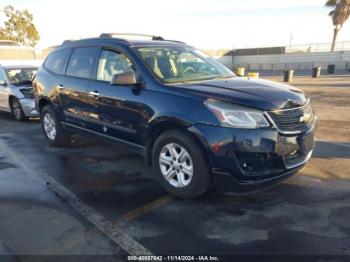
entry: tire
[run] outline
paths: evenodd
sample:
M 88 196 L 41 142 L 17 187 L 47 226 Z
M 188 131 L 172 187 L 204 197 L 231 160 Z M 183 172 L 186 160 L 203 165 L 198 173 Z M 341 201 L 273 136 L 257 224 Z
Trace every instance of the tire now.
M 155 143 L 152 152 L 152 160 L 155 173 L 157 179 L 164 189 L 171 194 L 179 198 L 188 199 L 192 199 L 206 192 L 211 184 L 211 177 L 210 170 L 207 159 L 197 142 L 193 139 L 191 135 L 183 131 L 177 130 L 171 130 L 161 134 Z
M 65 146 L 69 144 L 70 142 L 70 137 L 69 133 L 65 132 L 65 131 L 62 126 L 58 119 L 57 115 L 52 105 L 47 105 L 42 109 L 40 117 L 42 130 L 46 139 L 50 146 L 57 147 Z
M 21 104 L 17 98 L 13 97 L 10 102 L 11 110 L 12 114 L 15 119 L 15 120 L 20 121 L 22 122 L 26 120 L 26 116 L 25 115 L 22 107 Z

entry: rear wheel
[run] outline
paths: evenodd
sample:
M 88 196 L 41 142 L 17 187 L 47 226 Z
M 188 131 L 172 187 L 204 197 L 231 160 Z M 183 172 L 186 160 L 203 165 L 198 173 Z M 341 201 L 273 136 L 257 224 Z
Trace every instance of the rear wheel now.
M 56 113 L 52 105 L 46 105 L 41 112 L 41 124 L 44 135 L 46 139 L 51 146 L 64 146 L 70 143 L 70 137 L 69 133 L 65 132 L 65 131 L 58 120 L 57 114 Z
M 16 98 L 12 98 L 11 101 L 11 110 L 14 117 L 17 121 L 25 121 L 26 119 L 26 117 L 23 110 L 21 105 L 18 99 Z
M 211 180 L 210 172 L 206 157 L 197 143 L 190 135 L 182 131 L 175 131 L 171 130 L 164 133 L 156 140 L 153 151 L 153 164 L 158 180 L 165 190 L 174 195 L 180 198 L 190 199 L 199 196 L 208 190 Z

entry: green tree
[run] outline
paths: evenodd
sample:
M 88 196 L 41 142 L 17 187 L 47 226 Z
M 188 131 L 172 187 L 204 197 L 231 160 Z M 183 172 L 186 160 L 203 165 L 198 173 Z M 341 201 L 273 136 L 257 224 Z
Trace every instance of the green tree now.
M 330 7 L 334 8 L 332 9 L 334 10 L 330 11 L 329 16 L 331 16 L 334 28 L 333 39 L 331 49 L 332 53 L 335 49 L 336 41 L 338 33 L 341 29 L 343 25 L 349 17 L 350 13 L 350 0 L 327 0 L 325 6 Z
M 13 6 L 7 5 L 2 11 L 6 17 L 4 23 L 3 27 L 0 27 L 0 39 L 5 40 L 11 40 L 16 41 L 24 45 L 28 45 L 33 47 L 36 45 L 40 38 L 39 34 L 33 22 L 33 16 L 27 9 L 23 10 L 15 10 Z

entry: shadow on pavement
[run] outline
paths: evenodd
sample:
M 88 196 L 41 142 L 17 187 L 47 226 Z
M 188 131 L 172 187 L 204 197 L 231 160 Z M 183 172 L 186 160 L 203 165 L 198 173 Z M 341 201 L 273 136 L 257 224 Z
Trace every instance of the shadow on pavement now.
M 317 141 L 316 144 L 316 148 L 314 152 L 313 157 L 317 158 L 326 159 L 335 158 L 339 158 L 350 159 L 350 143 L 339 143 L 323 141 Z

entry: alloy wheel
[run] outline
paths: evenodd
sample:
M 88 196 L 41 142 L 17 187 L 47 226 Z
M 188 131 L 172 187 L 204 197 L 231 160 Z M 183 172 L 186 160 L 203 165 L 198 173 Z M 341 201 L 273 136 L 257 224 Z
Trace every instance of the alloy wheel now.
M 159 163 L 161 172 L 164 177 L 168 183 L 175 187 L 180 188 L 185 187 L 191 183 L 193 176 L 193 163 L 191 158 L 189 154 L 185 148 L 175 143 L 169 143 L 164 146 L 161 151 L 159 157 Z
M 12 105 L 12 107 L 13 113 L 16 119 L 20 119 L 21 117 L 21 111 L 19 103 L 17 100 L 13 100 Z
M 56 136 L 56 125 L 54 119 L 50 113 L 45 113 L 44 117 L 43 118 L 43 125 L 45 132 L 47 136 L 51 141 L 55 140 Z

